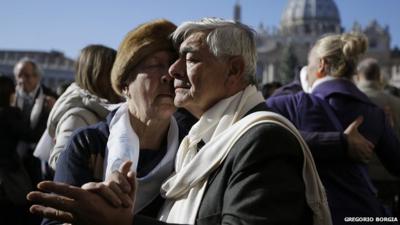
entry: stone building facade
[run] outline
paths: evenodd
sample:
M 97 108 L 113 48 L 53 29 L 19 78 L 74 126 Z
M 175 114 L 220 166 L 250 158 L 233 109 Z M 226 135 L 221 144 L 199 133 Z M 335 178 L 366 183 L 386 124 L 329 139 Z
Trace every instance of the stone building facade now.
M 329 33 L 341 33 L 345 31 L 341 24 L 340 14 L 337 6 L 334 0 L 288 0 L 287 5 L 282 14 L 281 22 L 278 28 L 267 29 L 262 25 L 258 26 L 256 40 L 258 53 L 257 74 L 258 81 L 263 84 L 274 81 L 282 81 L 280 70 L 284 49 L 290 47 L 292 52 L 297 60 L 297 66 L 294 70 L 294 73 L 298 71 L 300 67 L 307 64 L 307 56 L 310 49 L 317 39 L 323 35 Z M 391 40 L 390 38 L 389 27 L 383 27 L 375 20 L 363 27 L 355 21 L 350 31 L 357 31 L 362 32 L 369 38 L 369 49 L 365 57 L 374 57 L 380 61 L 382 69 L 382 74 L 388 82 L 395 86 L 400 87 L 400 53 L 399 49 L 391 49 L 390 45 Z M 241 16 L 236 14 L 241 11 L 236 3 L 234 10 L 234 16 L 236 20 Z
M 43 52 L 45 51 L 27 51 L 5 50 L 0 50 L 0 72 L 8 76 L 13 76 L 13 69 L 15 64 L 22 58 L 27 57 L 33 60 L 38 63 L 43 72 L 42 83 L 48 87 L 54 90 L 60 85 L 66 82 L 72 82 L 74 79 L 74 60 L 67 57 L 62 53 L 57 51 Z

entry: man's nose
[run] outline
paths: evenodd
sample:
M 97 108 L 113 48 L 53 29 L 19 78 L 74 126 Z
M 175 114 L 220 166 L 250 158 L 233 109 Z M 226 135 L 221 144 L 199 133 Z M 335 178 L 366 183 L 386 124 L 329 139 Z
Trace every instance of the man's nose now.
M 178 79 L 182 79 L 185 75 L 186 71 L 184 62 L 185 61 L 180 58 L 179 58 L 170 66 L 169 71 L 169 75 L 173 78 Z

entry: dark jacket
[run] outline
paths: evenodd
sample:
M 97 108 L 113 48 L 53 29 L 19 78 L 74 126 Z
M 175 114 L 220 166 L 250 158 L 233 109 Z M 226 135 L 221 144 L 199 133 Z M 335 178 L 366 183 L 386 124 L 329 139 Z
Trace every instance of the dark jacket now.
M 18 155 L 16 150 L 18 142 L 22 140 L 27 141 L 31 141 L 33 138 L 32 132 L 29 126 L 29 122 L 23 118 L 22 112 L 18 108 L 14 107 L 1 107 L 0 110 L 0 160 L 0 169 L 15 169 L 20 164 Z
M 299 93 L 295 95 L 267 99 L 267 105 L 274 111 L 288 118 L 299 129 L 303 131 L 326 132 L 339 131 L 334 124 L 334 120 L 323 108 L 321 101 L 328 103 L 341 126 L 345 128 L 359 116 L 364 116 L 364 122 L 359 128 L 360 133 L 375 145 L 375 152 L 389 171 L 396 175 L 400 175 L 400 144 L 386 119 L 384 112 L 373 104 L 369 100 L 352 82 L 342 79 L 338 79 L 322 83 L 313 90 L 312 94 Z M 317 168 L 323 183 L 327 190 L 328 201 L 332 214 L 334 224 L 345 224 L 344 217 L 353 216 L 388 216 L 376 197 L 374 188 L 367 173 L 365 164 L 355 162 L 348 158 L 345 151 L 322 151 L 318 149 L 312 149 L 312 153 L 316 161 Z
M 303 160 L 303 155 L 300 145 L 292 134 L 285 129 L 274 124 L 262 124 L 254 127 L 246 132 L 232 148 L 222 165 L 210 175 L 195 223 L 200 225 L 225 224 L 258 224 L 262 225 L 275 224 L 312 224 L 312 216 L 305 199 L 305 190 L 302 176 Z M 138 225 L 151 224 L 167 224 L 144 216 L 139 215 L 134 218 L 134 224 Z M 256 107 L 255 111 L 266 110 L 266 106 L 262 103 Z
M 37 124 L 33 129 L 34 138 L 33 142 L 36 143 L 40 140 L 41 137 L 47 126 L 47 120 L 49 116 L 51 109 L 48 105 L 44 104 L 42 110 Z M 50 96 L 56 99 L 57 99 L 58 96 L 50 89 L 43 85 L 41 85 L 41 87 L 45 96 Z

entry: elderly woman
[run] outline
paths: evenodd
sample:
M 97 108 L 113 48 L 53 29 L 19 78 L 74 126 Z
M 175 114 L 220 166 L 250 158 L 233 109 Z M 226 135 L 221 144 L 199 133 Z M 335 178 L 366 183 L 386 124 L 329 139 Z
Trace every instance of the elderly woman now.
M 293 122 L 301 130 L 315 132 L 344 131 L 343 127 L 347 126 L 359 117 L 354 126 L 359 126 L 359 133 L 357 129 L 348 135 L 363 135 L 375 146 L 374 151 L 388 170 L 395 175 L 400 176 L 400 144 L 389 124 L 384 112 L 372 103 L 352 82 L 351 78 L 355 71 L 358 56 L 365 52 L 368 43 L 364 36 L 357 34 L 343 34 L 341 35 L 330 35 L 318 40 L 310 52 L 308 60 L 308 82 L 311 89 L 310 95 L 303 92 L 294 95 L 267 99 L 268 106 L 273 110 L 283 115 Z M 317 149 L 312 152 L 322 181 L 326 188 L 330 208 L 334 224 L 346 224 L 346 218 L 353 217 L 377 217 L 389 215 L 378 200 L 373 186 L 366 170 L 366 163 L 362 161 L 355 161 L 350 152 L 339 151 L 333 152 L 325 152 Z M 329 157 L 319 157 L 325 154 L 330 154 Z M 364 123 L 360 125 L 363 119 L 358 116 L 364 117 Z
M 126 98 L 126 102 L 108 116 L 106 121 L 78 130 L 66 146 L 66 150 L 60 155 L 57 165 L 55 181 L 67 183 L 78 187 L 90 181 L 102 181 L 120 167 L 122 162 L 128 159 L 133 162 L 132 169 L 137 173 L 139 188 L 135 205 L 135 211 L 150 215 L 156 213 L 161 205 L 159 191 L 162 182 L 171 174 L 173 167 L 173 162 L 179 143 L 179 137 L 185 134 L 180 134 L 176 121 L 172 116 L 176 109 L 173 102 L 174 94 L 172 80 L 168 73 L 168 68 L 176 57 L 169 35 L 175 30 L 176 26 L 167 20 L 157 20 L 142 25 L 127 34 L 118 50 L 115 62 L 111 73 L 112 85 L 116 93 Z M 117 205 L 122 204 L 129 205 L 128 199 L 121 198 L 121 202 L 112 202 Z M 118 225 L 118 216 L 111 219 Z M 44 224 L 51 224 L 47 220 Z M 35 207 L 31 210 L 35 213 Z
M 52 140 L 54 145 L 50 150 L 49 163 L 52 168 L 56 170 L 56 164 L 60 154 L 64 150 L 67 143 L 73 132 L 78 128 L 94 124 L 106 118 L 110 111 L 107 108 L 109 104 L 119 102 L 120 98 L 112 89 L 110 76 L 112 67 L 115 59 L 116 53 L 114 49 L 99 45 L 90 45 L 82 49 L 76 64 L 75 82 L 70 85 L 64 93 L 60 96 L 50 112 L 47 127 L 47 132 L 43 135 L 49 135 Z M 40 151 L 48 147 L 39 144 L 36 149 Z

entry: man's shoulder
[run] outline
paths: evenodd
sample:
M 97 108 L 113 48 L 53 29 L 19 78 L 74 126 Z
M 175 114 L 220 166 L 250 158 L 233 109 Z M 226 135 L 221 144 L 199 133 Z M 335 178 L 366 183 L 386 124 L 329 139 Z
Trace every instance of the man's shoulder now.
M 49 88 L 46 86 L 42 84 L 41 87 L 43 91 L 44 94 L 48 96 L 51 96 L 55 98 L 58 98 L 57 94 Z
M 287 129 L 282 126 L 272 122 L 264 122 L 256 125 L 247 130 L 238 140 L 232 147 L 232 153 L 231 157 L 235 155 L 250 154 L 255 154 L 260 156 L 283 155 L 299 155 L 301 152 L 301 147 L 299 142 L 295 136 Z

